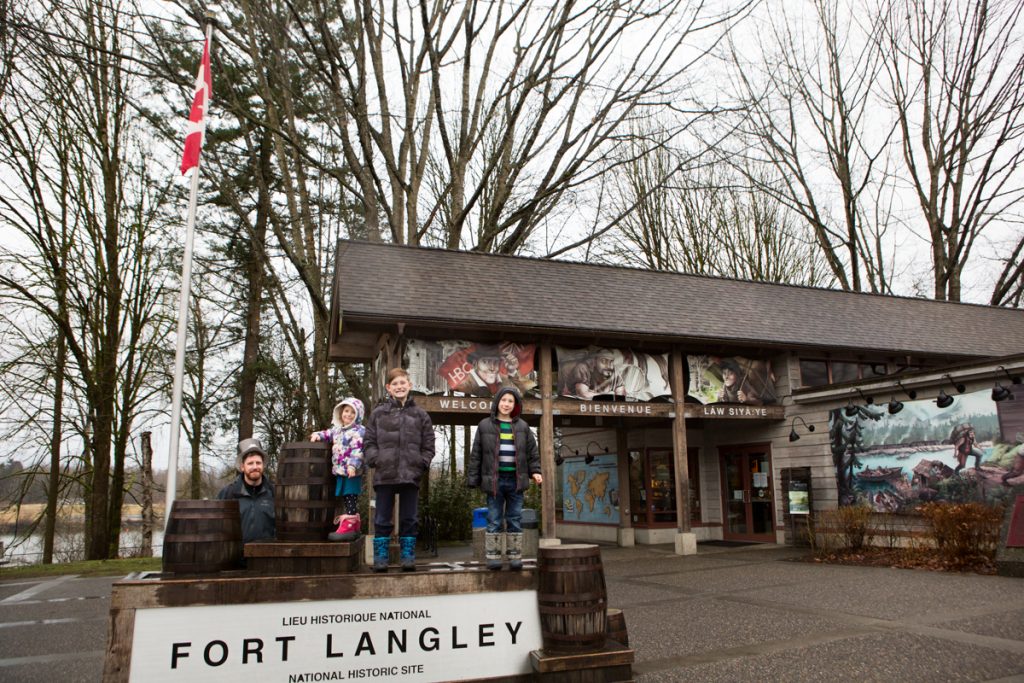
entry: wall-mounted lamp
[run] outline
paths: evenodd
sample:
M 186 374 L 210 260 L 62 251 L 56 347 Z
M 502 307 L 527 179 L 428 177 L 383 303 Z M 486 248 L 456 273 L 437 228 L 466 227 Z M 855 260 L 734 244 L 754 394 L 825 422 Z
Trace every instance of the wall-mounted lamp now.
M 852 396 L 849 400 L 847 405 L 844 409 L 845 414 L 847 417 L 851 417 L 856 416 L 859 410 L 857 406 L 853 403 Z
M 903 385 L 901 381 L 897 380 L 897 384 L 902 391 L 912 400 L 917 399 L 917 391 L 913 389 L 908 389 Z
M 888 404 L 887 410 L 890 415 L 894 415 L 902 411 L 904 407 L 904 403 L 900 401 L 896 400 L 895 395 L 892 395 L 890 402 Z
M 998 402 L 1014 398 L 1014 395 L 1010 389 L 1002 385 L 997 380 L 993 388 L 991 396 L 992 400 Z M 1020 376 L 1012 376 L 1002 365 L 997 367 L 1004 372 L 1010 380 L 1012 384 L 1019 385 L 1022 381 Z
M 791 430 L 788 438 L 790 442 L 795 442 L 801 438 L 795 429 L 795 424 L 798 419 L 806 428 L 810 432 L 814 432 L 816 427 L 812 424 L 808 424 L 801 416 L 795 416 L 791 422 Z
M 904 409 L 904 403 L 896 399 L 894 394 L 893 394 L 887 408 L 889 415 L 895 415 Z M 913 389 L 907 389 L 899 380 L 897 382 L 898 387 L 904 392 L 906 396 L 912 400 L 917 399 L 917 391 Z
M 569 452 L 570 455 L 576 456 L 580 455 L 578 450 L 574 451 L 564 444 L 562 444 L 556 449 L 555 456 L 555 462 L 556 466 L 560 466 L 564 463 L 564 459 L 561 453 L 563 449 Z
M 944 390 L 940 390 L 939 396 L 936 399 L 936 405 L 940 408 L 945 408 L 950 406 L 954 402 L 954 398 L 946 394 Z M 949 378 L 951 384 L 959 394 L 963 394 L 966 388 L 963 383 L 958 383 L 952 378 L 950 374 L 944 374 L 943 377 Z
M 1006 370 L 1004 366 L 998 366 L 997 369 L 1002 371 L 1013 384 L 1020 385 L 1022 382 L 1022 378 L 1016 375 L 1012 375 Z
M 859 394 L 866 404 L 871 405 L 874 401 L 873 397 L 867 396 L 858 388 L 856 388 L 857 393 Z
M 991 399 L 996 402 L 1000 402 L 1009 399 L 1013 399 L 1014 395 L 1010 389 L 996 382 L 996 383 L 992 390 Z
M 586 450 L 586 454 L 584 459 L 586 464 L 591 464 L 595 459 L 595 455 L 590 452 L 591 445 L 597 446 L 597 449 L 603 449 L 603 451 L 606 455 L 609 451 L 608 446 L 603 446 L 595 441 L 590 441 L 587 445 Z

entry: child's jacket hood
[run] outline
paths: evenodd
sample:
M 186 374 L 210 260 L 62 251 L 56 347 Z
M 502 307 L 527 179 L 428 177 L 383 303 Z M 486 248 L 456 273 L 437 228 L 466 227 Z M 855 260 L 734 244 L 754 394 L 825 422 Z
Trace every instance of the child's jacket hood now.
M 336 405 L 333 412 L 335 416 L 334 423 L 336 426 L 341 427 L 340 418 L 340 412 L 343 406 L 348 406 L 352 407 L 356 415 L 353 425 L 361 424 L 364 417 L 364 407 L 363 403 L 360 399 L 353 397 L 347 397 Z
M 510 417 L 514 419 L 520 415 L 522 411 L 522 399 L 517 390 L 512 387 L 502 387 L 494 397 L 491 409 L 491 417 L 497 419 L 498 415 L 498 405 L 501 398 L 506 394 L 512 394 L 515 399 L 515 404 Z

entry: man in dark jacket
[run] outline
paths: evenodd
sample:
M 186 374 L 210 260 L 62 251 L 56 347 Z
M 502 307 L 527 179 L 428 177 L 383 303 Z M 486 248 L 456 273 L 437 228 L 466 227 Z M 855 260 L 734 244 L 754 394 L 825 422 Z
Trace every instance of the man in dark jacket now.
M 415 571 L 415 546 L 418 530 L 418 503 L 420 478 L 426 473 L 435 454 L 434 433 L 430 416 L 408 396 L 412 386 L 407 372 L 401 368 L 394 368 L 388 372 L 387 392 L 389 397 L 372 411 L 367 421 L 363 445 L 365 464 L 374 470 L 375 509 L 374 522 L 375 527 L 373 572 L 387 572 L 389 538 L 393 530 L 394 496 L 399 496 L 399 539 L 401 551 L 401 566 L 404 571 Z
M 261 540 L 273 540 L 275 535 L 274 490 L 272 483 L 264 476 L 266 452 L 258 439 L 250 438 L 239 441 L 238 448 L 237 465 L 239 472 L 237 478 L 218 492 L 218 499 L 237 499 L 239 503 L 243 543 Z
M 499 390 L 492 404 L 491 415 L 478 424 L 466 469 L 468 486 L 481 489 L 486 493 L 488 506 L 485 552 L 488 569 L 497 570 L 502 566 L 502 540 L 506 548 L 510 569 L 522 569 L 522 532 L 521 521 L 524 493 L 532 480 L 539 485 L 542 481 L 540 456 L 537 441 L 527 423 L 519 417 L 522 410 L 522 400 L 515 388 L 507 387 Z M 503 525 L 507 534 L 502 539 Z

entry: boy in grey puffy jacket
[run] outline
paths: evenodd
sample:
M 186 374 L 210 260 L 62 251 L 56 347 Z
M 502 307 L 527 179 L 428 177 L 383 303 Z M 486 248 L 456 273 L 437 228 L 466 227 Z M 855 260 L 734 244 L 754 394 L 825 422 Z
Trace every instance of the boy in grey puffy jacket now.
M 519 417 L 522 410 L 522 400 L 515 388 L 507 387 L 499 390 L 492 403 L 491 416 L 479 422 L 466 468 L 468 486 L 481 489 L 486 493 L 488 510 L 485 537 L 485 554 L 488 569 L 499 570 L 502 566 L 502 527 L 506 533 L 504 540 L 511 570 L 522 569 L 522 535 L 521 518 L 524 494 L 531 480 L 539 485 L 542 481 L 540 456 L 537 441 L 527 423 Z
M 373 572 L 387 572 L 389 538 L 393 530 L 394 497 L 399 496 L 399 539 L 401 550 L 401 566 L 404 571 L 415 571 L 415 546 L 418 529 L 418 503 L 420 478 L 428 471 L 435 452 L 433 425 L 429 415 L 413 401 L 409 394 L 412 386 L 407 372 L 400 367 L 389 370 L 387 386 L 388 398 L 373 409 L 367 421 L 364 442 L 365 464 L 374 470 L 373 482 L 376 505 L 374 519 L 375 528 Z

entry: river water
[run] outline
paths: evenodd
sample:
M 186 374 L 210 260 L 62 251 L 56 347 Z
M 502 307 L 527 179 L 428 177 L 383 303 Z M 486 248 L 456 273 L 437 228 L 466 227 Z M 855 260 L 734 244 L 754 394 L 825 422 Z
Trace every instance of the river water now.
M 42 534 L 33 534 L 27 538 L 3 532 L 0 537 L 4 547 L 3 560 L 10 565 L 24 565 L 41 563 L 43 555 L 44 539 Z M 61 533 L 55 538 L 54 551 L 54 563 L 60 563 L 84 558 L 84 537 L 80 534 Z M 141 531 L 137 529 L 130 529 L 122 532 L 120 552 L 122 557 L 138 556 L 142 539 Z M 162 555 L 163 530 L 153 531 L 153 556 L 158 557 Z

